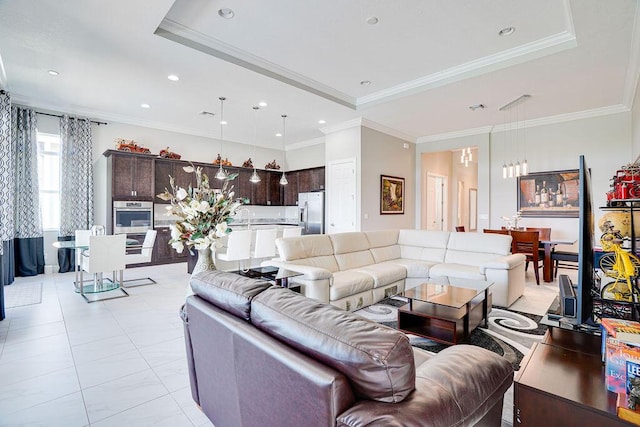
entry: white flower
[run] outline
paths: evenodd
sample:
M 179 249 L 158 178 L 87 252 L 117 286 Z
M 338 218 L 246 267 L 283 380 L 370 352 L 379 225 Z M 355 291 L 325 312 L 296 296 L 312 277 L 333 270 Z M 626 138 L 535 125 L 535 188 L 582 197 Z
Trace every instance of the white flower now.
M 216 201 L 219 201 L 224 198 L 224 194 L 220 193 L 219 193 L 217 194 L 216 195 Z
M 175 240 L 179 239 L 180 235 L 180 233 L 175 225 L 171 225 L 170 227 L 171 235 L 171 239 Z
M 233 197 L 235 193 L 232 191 L 233 192 L 229 192 L 228 197 L 229 199 L 233 199 Z
M 183 170 L 188 173 L 192 173 L 196 170 L 191 166 L 185 166 L 184 165 Z
M 183 188 L 179 188 L 176 194 L 176 199 L 178 199 L 180 201 L 184 200 L 188 195 L 187 191 Z
M 216 225 L 216 233 L 215 231 L 216 236 L 220 237 L 224 237 L 227 234 L 226 231 L 228 227 L 227 223 L 225 222 L 223 222 Z
M 181 241 L 177 241 L 172 243 L 171 244 L 172 248 L 176 250 L 177 253 L 182 253 L 184 247 L 182 242 Z

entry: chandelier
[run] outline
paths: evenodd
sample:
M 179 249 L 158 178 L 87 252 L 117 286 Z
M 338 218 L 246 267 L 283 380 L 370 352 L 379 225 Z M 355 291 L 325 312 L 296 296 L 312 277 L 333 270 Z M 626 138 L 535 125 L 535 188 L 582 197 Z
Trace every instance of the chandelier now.
M 525 127 L 526 119 L 526 109 L 521 122 L 520 117 L 521 107 L 524 102 L 532 97 L 528 94 L 524 94 L 498 109 L 504 113 L 504 127 L 503 131 L 504 141 L 504 148 L 503 152 L 506 158 L 507 150 L 507 145 L 510 145 L 509 152 L 513 146 L 517 153 L 520 146 L 524 152 L 526 149 Z M 510 178 L 524 176 L 528 174 L 528 163 L 524 155 L 522 164 L 517 158 L 515 165 L 511 160 L 508 165 L 505 159 L 502 168 L 502 174 L 503 178 Z M 506 121 L 506 111 L 510 111 L 510 119 L 509 130 L 507 130 Z M 516 116 L 514 121 L 511 115 L 515 111 Z M 511 128 L 515 122 L 515 130 Z M 511 108 L 518 106 L 515 110 Z M 520 131 L 520 126 L 523 129 Z
M 223 169 L 222 160 L 222 156 L 223 134 L 223 126 L 227 123 L 224 119 L 224 112 L 223 108 L 224 102 L 226 98 L 224 97 L 219 97 L 221 105 L 220 133 L 220 162 L 219 169 L 215 175 L 215 179 L 224 180 L 227 178 L 227 172 Z
M 286 154 L 286 135 L 285 120 L 287 116 L 283 114 L 281 117 L 282 117 L 282 122 L 283 122 L 282 126 L 283 150 L 283 155 Z M 285 174 L 284 167 L 284 161 L 283 164 L 283 172 L 279 182 L 280 185 L 287 185 L 288 181 Z

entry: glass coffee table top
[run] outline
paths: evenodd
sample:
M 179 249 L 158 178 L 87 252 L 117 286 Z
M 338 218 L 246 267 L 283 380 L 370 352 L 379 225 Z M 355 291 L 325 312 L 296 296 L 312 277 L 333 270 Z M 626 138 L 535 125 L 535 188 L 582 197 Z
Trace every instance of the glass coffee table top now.
M 298 272 L 277 267 L 269 266 L 261 267 L 252 268 L 246 271 L 237 271 L 236 273 L 246 277 L 257 278 L 262 278 L 274 281 L 279 285 L 286 287 L 288 279 L 294 277 L 301 276 L 304 274 Z
M 406 290 L 399 295 L 415 301 L 420 301 L 455 308 L 461 308 L 479 295 L 485 292 L 493 283 L 477 280 L 441 277 L 431 278 L 428 282 Z

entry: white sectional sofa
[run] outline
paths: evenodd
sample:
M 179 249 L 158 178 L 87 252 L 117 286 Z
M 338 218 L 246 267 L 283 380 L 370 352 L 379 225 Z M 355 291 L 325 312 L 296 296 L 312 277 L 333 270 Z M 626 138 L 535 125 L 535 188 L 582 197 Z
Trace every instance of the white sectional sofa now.
M 301 284 L 301 292 L 306 296 L 352 311 L 371 304 L 424 282 L 430 277 L 444 276 L 474 279 L 493 282 L 491 289 L 493 305 L 508 307 L 523 294 L 525 281 L 525 256 L 521 254 L 511 254 L 511 235 L 447 232 L 404 229 L 341 233 L 325 235 L 310 235 L 276 240 L 280 257 L 263 263 L 287 268 L 304 274 L 289 280 Z

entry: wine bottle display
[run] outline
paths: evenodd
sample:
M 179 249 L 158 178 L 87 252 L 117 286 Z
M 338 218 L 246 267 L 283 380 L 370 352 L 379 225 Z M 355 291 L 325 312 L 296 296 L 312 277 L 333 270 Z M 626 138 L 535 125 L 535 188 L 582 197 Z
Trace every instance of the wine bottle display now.
M 543 181 L 542 187 L 540 191 L 540 204 L 546 206 L 548 205 L 549 199 L 548 191 L 546 187 L 546 181 Z
M 540 185 L 536 185 L 536 190 L 534 198 L 534 203 L 536 206 L 540 205 L 541 200 L 540 189 Z
M 558 187 L 556 193 L 556 206 L 562 206 L 564 201 L 563 198 L 563 193 L 561 187 L 561 183 L 558 183 Z

